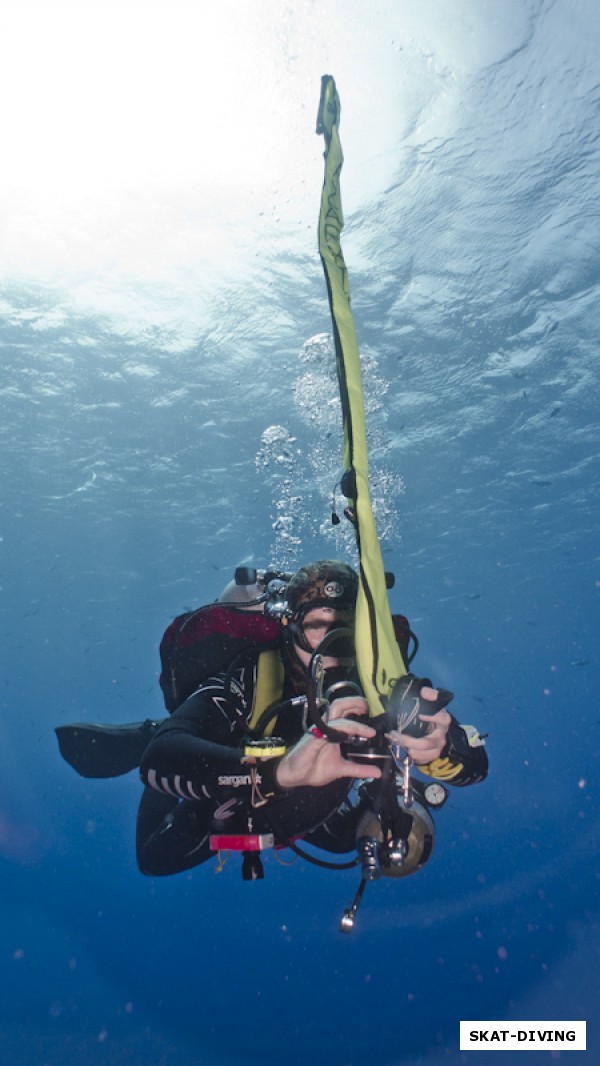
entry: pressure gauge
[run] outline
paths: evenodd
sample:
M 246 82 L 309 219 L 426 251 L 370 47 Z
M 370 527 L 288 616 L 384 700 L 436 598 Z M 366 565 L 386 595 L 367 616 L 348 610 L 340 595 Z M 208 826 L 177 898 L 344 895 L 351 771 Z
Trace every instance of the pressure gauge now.
M 286 752 L 286 746 L 284 741 L 277 737 L 265 737 L 261 738 L 246 740 L 244 748 L 244 757 L 252 759 L 269 759 L 284 756 Z
M 424 787 L 424 797 L 429 806 L 436 808 L 441 808 L 446 801 L 449 794 L 446 788 L 442 785 L 438 783 L 430 783 Z

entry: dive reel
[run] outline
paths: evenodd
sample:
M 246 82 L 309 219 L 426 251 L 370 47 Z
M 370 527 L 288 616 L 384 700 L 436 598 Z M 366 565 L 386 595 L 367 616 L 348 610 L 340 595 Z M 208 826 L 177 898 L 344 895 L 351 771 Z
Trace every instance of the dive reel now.
M 452 692 L 439 689 L 436 699 L 426 699 L 420 695 L 423 688 L 431 685 L 430 679 L 419 679 L 409 674 L 399 679 L 387 701 L 386 713 L 369 722 L 378 731 L 373 738 L 351 737 L 330 725 L 324 718 L 330 703 L 335 699 L 362 693 L 357 685 L 324 668 L 324 651 L 335 654 L 332 645 L 346 642 L 353 636 L 349 630 L 331 629 L 311 658 L 308 712 L 314 726 L 329 740 L 338 743 L 344 758 L 380 768 L 381 778 L 366 781 L 359 789 L 359 804 L 364 808 L 356 829 L 356 843 L 362 874 L 359 888 L 350 907 L 344 911 L 339 930 L 348 934 L 353 928 L 357 911 L 367 883 L 382 877 L 405 877 L 420 870 L 430 858 L 435 840 L 435 825 L 430 811 L 442 807 L 448 796 L 446 788 L 438 782 L 424 783 L 412 779 L 412 759 L 406 754 L 402 759 L 401 734 L 417 737 L 427 735 L 432 723 L 422 720 L 419 713 L 433 714 L 446 706 L 452 698 Z

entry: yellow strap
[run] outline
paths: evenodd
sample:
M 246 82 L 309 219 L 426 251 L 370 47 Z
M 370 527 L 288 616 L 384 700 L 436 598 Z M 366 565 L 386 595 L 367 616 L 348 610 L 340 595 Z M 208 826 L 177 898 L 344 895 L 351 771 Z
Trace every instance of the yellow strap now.
M 273 649 L 261 652 L 258 659 L 257 675 L 252 712 L 248 725 L 253 729 L 264 711 L 282 697 L 284 685 L 284 666 L 279 650 Z M 272 734 L 277 719 L 273 718 L 268 724 L 264 732 L 267 736 Z
M 341 244 L 341 233 L 344 223 L 340 190 L 340 175 L 343 163 L 343 154 L 339 137 L 340 102 L 333 77 L 323 76 L 317 131 L 325 136 L 325 172 L 319 221 L 319 249 L 327 282 L 336 351 L 337 368 L 344 422 L 344 468 L 355 473 L 355 498 L 348 497 L 349 505 L 356 517 L 356 532 L 360 560 L 359 587 L 356 612 L 356 644 L 358 669 L 363 690 L 368 701 L 371 716 L 380 716 L 386 711 L 380 697 L 389 695 L 394 681 L 407 673 L 396 639 L 387 595 L 384 566 L 369 493 L 366 428 L 360 357 L 351 307 L 349 281 Z

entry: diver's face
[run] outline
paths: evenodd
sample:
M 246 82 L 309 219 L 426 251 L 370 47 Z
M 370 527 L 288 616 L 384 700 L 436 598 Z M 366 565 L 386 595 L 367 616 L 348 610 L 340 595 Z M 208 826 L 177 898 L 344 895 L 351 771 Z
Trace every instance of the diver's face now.
M 326 607 L 318 607 L 307 611 L 303 621 L 302 627 L 306 641 L 312 650 L 316 650 L 331 628 L 335 626 L 352 626 L 353 622 L 352 612 L 344 612 Z M 305 666 L 310 665 L 311 653 L 295 644 L 295 650 L 298 657 Z M 338 660 L 333 657 L 324 656 L 323 664 L 326 669 L 338 664 Z

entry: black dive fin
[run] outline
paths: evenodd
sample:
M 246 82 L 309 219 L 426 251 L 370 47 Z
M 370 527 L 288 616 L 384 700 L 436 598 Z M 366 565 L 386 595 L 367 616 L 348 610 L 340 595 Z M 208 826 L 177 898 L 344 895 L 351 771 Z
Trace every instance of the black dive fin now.
M 139 766 L 144 751 L 161 723 L 153 720 L 146 720 L 141 722 L 118 725 L 108 725 L 84 723 L 60 726 L 55 729 L 61 754 L 66 761 L 82 776 L 88 778 L 108 778 L 125 774 Z

